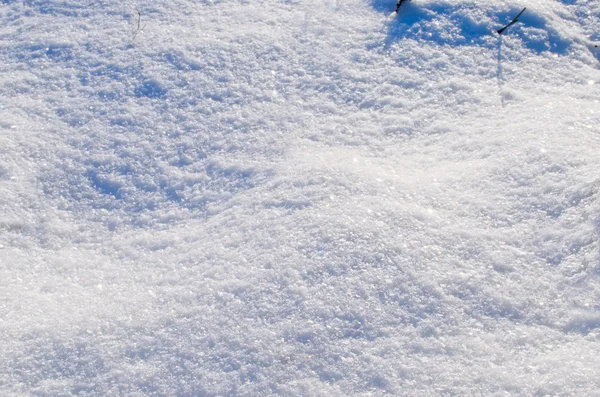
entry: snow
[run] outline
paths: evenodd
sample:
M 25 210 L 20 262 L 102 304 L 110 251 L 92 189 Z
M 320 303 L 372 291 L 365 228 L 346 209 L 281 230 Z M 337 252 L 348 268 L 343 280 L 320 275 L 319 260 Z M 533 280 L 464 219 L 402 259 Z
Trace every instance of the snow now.
M 0 3 L 0 309 L 0 394 L 8 396 L 118 396 L 172 395 L 176 396 L 599 395 L 600 335 L 600 176 L 599 70 L 600 6 L 596 1 L 524 0 L 520 2 L 411 0 L 394 17 L 395 0 L 119 1 L 34 1 Z M 501 37 L 495 33 L 525 6 L 528 10 Z

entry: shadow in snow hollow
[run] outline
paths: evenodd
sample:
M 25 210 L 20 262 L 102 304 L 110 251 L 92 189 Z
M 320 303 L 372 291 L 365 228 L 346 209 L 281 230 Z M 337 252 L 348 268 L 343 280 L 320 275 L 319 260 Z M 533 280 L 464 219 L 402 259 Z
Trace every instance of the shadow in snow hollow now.
M 385 45 L 386 50 L 392 45 L 405 39 L 411 39 L 450 47 L 484 45 L 489 47 L 493 46 L 499 29 L 511 21 L 519 12 L 522 8 L 514 7 L 502 7 L 498 5 L 482 6 L 475 3 L 460 3 L 445 1 L 423 3 L 418 1 L 404 1 L 398 13 L 394 13 L 396 6 L 396 0 L 372 0 L 371 5 L 377 11 L 389 16 Z M 510 27 L 505 34 L 520 38 L 523 46 L 538 54 L 547 51 L 561 55 L 567 55 L 573 39 L 565 36 L 548 24 L 544 16 L 533 9 L 528 9 L 519 19 L 519 22 Z

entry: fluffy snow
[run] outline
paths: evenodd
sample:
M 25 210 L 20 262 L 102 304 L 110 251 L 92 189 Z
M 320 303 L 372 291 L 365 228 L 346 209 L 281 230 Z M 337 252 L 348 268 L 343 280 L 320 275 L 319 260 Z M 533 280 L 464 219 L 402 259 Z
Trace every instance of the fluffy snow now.
M 399 16 L 392 15 L 396 0 L 133 0 L 4 0 L 0 4 L 0 389 L 2 396 L 353 396 L 600 395 L 600 102 L 600 2 L 592 0 L 524 0 L 519 1 L 419 0 L 403 3 Z M 501 36 L 495 33 L 524 7 L 528 10 Z

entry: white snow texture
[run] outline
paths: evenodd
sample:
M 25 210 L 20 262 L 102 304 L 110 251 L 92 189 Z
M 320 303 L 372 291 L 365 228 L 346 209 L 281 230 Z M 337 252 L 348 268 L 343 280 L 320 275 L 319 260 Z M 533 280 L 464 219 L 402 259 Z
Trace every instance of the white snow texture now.
M 5 396 L 552 396 L 600 396 L 600 67 L 600 3 L 596 0 L 411 0 L 394 16 L 395 0 L 6 0 L 0 2 L 0 395 Z M 495 33 L 525 7 L 527 12 L 501 36 Z

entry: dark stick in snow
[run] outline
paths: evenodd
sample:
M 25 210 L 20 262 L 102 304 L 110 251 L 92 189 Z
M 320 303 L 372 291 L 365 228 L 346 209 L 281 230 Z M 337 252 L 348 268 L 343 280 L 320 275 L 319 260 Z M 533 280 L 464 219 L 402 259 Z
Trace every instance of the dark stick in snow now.
M 145 28 L 146 24 L 144 24 L 143 28 L 141 25 L 141 13 L 140 11 L 136 9 L 136 11 L 138 15 L 137 24 L 137 28 L 132 39 L 132 41 L 135 40 L 136 36 Z
M 398 0 L 398 3 L 397 3 L 395 12 L 398 13 L 401 5 L 405 0 Z
M 518 21 L 519 17 L 523 14 L 526 9 L 527 8 L 523 8 L 523 10 L 509 23 L 505 26 L 496 32 L 499 34 L 502 34 L 507 28 L 511 26 Z

